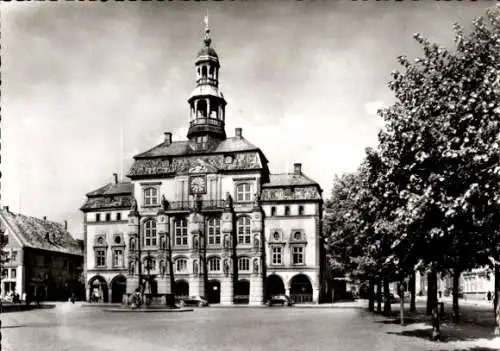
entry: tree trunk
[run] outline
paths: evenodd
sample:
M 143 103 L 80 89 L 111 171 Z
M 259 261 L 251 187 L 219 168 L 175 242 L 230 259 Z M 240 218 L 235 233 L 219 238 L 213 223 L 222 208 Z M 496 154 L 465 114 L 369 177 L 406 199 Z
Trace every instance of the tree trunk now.
M 428 286 L 427 291 L 427 296 L 426 311 L 427 315 L 432 315 L 432 310 L 437 307 L 437 273 L 433 270 L 432 270 L 428 273 L 427 278 L 427 282 Z
M 453 304 L 453 319 L 456 324 L 460 321 L 459 300 L 459 281 L 461 273 L 460 269 L 455 269 L 453 272 L 452 282 Z
M 500 335 L 500 305 L 499 301 L 500 295 L 500 266 L 497 264 L 495 264 L 495 280 L 494 285 L 495 289 L 494 296 L 494 304 L 495 322 L 494 335 Z
M 404 282 L 405 281 L 401 280 L 399 286 L 400 305 L 400 324 L 403 325 L 404 325 L 404 293 L 405 291 L 404 286 Z
M 377 313 L 381 313 L 382 311 L 382 282 L 383 281 L 379 280 L 377 286 Z
M 411 295 L 410 304 L 410 312 L 416 312 L 416 275 L 415 271 L 413 271 L 410 277 L 410 291 Z
M 375 300 L 374 291 L 374 283 L 373 279 L 370 279 L 369 282 L 369 287 L 368 296 L 369 300 L 368 305 L 368 309 L 370 312 L 374 312 L 374 298 Z
M 385 278 L 384 281 L 384 315 L 386 316 L 390 316 L 391 314 L 391 301 L 389 287 L 389 282 L 388 278 Z

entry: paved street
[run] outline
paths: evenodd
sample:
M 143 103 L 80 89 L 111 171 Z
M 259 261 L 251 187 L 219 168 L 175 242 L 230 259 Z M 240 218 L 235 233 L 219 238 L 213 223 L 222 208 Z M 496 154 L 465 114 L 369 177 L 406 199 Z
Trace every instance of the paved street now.
M 492 340 L 458 341 L 436 344 L 425 338 L 401 332 L 408 328 L 420 327 L 414 325 L 406 327 L 384 322 L 385 318 L 367 313 L 363 309 L 350 307 L 288 308 L 224 308 L 210 307 L 183 313 L 118 313 L 106 312 L 97 307 L 85 307 L 63 303 L 54 308 L 2 314 L 2 333 L 4 350 L 69 350 L 74 351 L 109 350 L 288 350 L 464 350 L 480 345 L 484 347 L 475 350 L 495 350 Z

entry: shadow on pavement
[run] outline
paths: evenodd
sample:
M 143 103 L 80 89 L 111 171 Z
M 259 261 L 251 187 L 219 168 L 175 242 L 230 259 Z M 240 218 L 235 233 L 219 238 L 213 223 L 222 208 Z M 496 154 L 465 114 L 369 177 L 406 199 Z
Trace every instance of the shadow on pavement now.
M 466 348 L 454 349 L 451 351 L 498 351 L 498 349 L 491 348 L 485 347 L 472 347 L 470 348 Z M 450 351 L 448 350 L 438 350 L 441 351 Z M 428 350 L 431 351 L 435 351 L 433 350 Z
M 1 309 L 1 313 L 6 313 L 19 312 L 37 309 L 53 309 L 57 306 L 54 304 L 43 304 L 37 305 L 33 304 L 29 305 L 21 304 L 12 304 L 10 305 L 2 305 Z
M 469 328 L 458 325 L 451 325 L 443 324 L 440 329 L 440 333 L 441 337 L 440 341 L 445 343 L 459 341 L 471 341 L 479 339 L 491 340 L 495 338 L 493 331 L 485 328 Z M 430 325 L 423 328 L 421 328 L 396 332 L 387 332 L 388 334 L 419 338 L 429 340 L 432 338 L 432 328 Z

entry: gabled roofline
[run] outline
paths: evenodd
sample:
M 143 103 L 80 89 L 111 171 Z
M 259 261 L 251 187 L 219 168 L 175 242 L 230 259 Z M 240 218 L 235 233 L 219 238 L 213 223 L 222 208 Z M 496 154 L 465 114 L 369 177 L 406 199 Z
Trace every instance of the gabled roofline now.
M 18 234 L 14 229 L 11 224 L 4 216 L 3 210 L 0 210 L 0 216 L 5 225 L 9 230 L 21 247 L 27 247 L 29 246 L 25 239 L 18 235 Z

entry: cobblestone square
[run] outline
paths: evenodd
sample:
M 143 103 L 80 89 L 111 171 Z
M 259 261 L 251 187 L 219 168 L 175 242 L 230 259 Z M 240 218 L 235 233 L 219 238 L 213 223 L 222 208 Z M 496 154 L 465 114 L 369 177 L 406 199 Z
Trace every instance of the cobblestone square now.
M 411 326 L 403 327 L 390 323 L 382 323 L 385 318 L 371 314 L 360 308 L 348 307 L 282 308 L 232 308 L 212 307 L 196 309 L 192 312 L 182 313 L 116 313 L 106 312 L 99 307 L 85 307 L 67 304 L 58 304 L 55 308 L 2 314 L 2 334 L 4 350 L 59 350 L 84 351 L 99 350 L 297 350 L 462 350 L 483 346 L 482 350 L 496 350 L 494 340 L 477 340 L 442 343 L 433 343 L 421 337 L 411 336 L 412 332 L 404 333 L 404 329 L 418 329 L 424 326 Z

